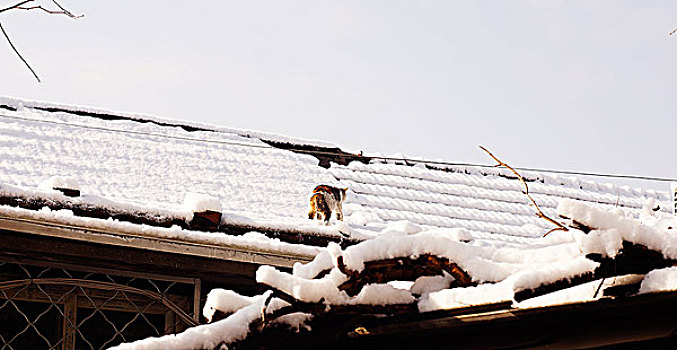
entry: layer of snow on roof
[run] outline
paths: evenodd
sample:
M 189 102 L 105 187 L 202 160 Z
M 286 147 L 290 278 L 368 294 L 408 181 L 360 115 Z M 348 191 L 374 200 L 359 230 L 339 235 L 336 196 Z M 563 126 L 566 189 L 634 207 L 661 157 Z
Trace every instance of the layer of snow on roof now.
M 332 165 L 330 169 L 320 168 L 316 158 L 271 147 L 260 139 L 305 144 L 309 142 L 272 135 L 169 120 L 146 116 L 0 97 L 0 104 L 17 110 L 0 110 L 0 182 L 32 188 L 53 176 L 77 176 L 83 198 L 105 198 L 110 204 L 131 203 L 160 210 L 181 211 L 186 193 L 203 193 L 219 200 L 224 214 L 223 222 L 254 222 L 292 230 L 299 225 L 304 229 L 294 231 L 350 236 L 365 239 L 381 234 L 390 222 L 406 220 L 421 230 L 465 228 L 467 239 L 483 240 L 487 245 L 518 246 L 535 242 L 552 226 L 534 215 L 534 209 L 522 192 L 524 186 L 506 169 L 448 166 L 441 170 L 431 170 L 425 165 L 410 166 L 393 164 L 352 162 L 349 166 Z M 531 194 L 548 216 L 555 217 L 557 202 L 563 198 L 576 198 L 606 208 L 622 205 L 638 218 L 643 202 L 649 197 L 663 202 L 671 197 L 665 193 L 583 181 L 574 178 L 525 172 Z M 307 220 L 308 193 L 319 183 L 346 185 L 350 188 L 344 207 L 345 222 L 338 222 L 330 229 Z M 124 117 L 133 120 L 107 120 L 76 114 L 81 112 Z M 182 126 L 202 128 L 208 131 L 186 131 Z M 215 205 L 197 206 L 202 209 L 219 207 Z M 55 108 L 60 111 L 48 112 L 44 108 Z
M 188 200 L 188 204 L 181 205 L 169 205 L 165 203 L 149 203 L 139 204 L 128 200 L 110 199 L 97 195 L 86 194 L 73 198 L 69 197 L 58 191 L 48 188 L 34 189 L 0 183 L 0 196 L 15 197 L 31 200 L 53 201 L 59 203 L 67 203 L 75 206 L 89 208 L 104 208 L 118 214 L 126 214 L 171 219 L 190 220 L 193 214 L 193 210 L 209 208 L 218 209 L 218 203 L 214 198 L 198 196 L 194 199 Z M 343 237 L 350 234 L 352 230 L 349 226 L 340 224 L 325 226 L 313 221 L 302 218 L 259 218 L 255 216 L 245 217 L 240 213 L 224 212 L 222 217 L 221 224 L 249 228 L 253 231 L 258 230 L 283 230 L 301 234 L 318 235 L 330 237 Z M 252 240 L 260 240 L 260 237 L 253 234 L 248 234 Z M 44 182 L 50 186 L 54 182 L 50 181 Z M 93 224 L 97 221 L 89 221 Z M 258 235 L 266 239 L 263 235 Z
M 176 127 L 122 120 L 106 120 L 61 112 L 48 112 L 24 107 L 18 111 L 0 110 L 0 182 L 32 189 L 51 177 L 77 177 L 82 194 L 98 196 L 112 200 L 164 207 L 180 206 L 188 192 L 204 193 L 216 198 L 222 203 L 223 210 L 240 213 L 252 218 L 307 218 L 308 195 L 318 183 L 336 183 L 335 178 L 325 169 L 318 166 L 318 160 L 313 157 L 274 148 L 257 139 L 229 132 L 189 131 Z M 0 99 L 0 103 L 15 105 L 15 102 Z
M 37 101 L 0 96 L 0 106 L 4 105 L 22 111 L 25 109 L 56 109 L 75 114 L 82 112 L 97 115 L 109 115 L 146 123 L 148 122 L 197 128 L 222 133 L 229 133 L 238 135 L 244 137 L 256 138 L 288 143 L 326 147 L 336 147 L 332 144 L 324 141 L 298 138 L 273 133 L 258 131 L 231 128 L 210 124 L 184 120 L 166 118 L 144 114 L 106 110 L 101 108 L 63 104 L 41 101 Z
M 375 162 L 370 165 L 354 162 L 347 166 L 334 165 L 328 170 L 351 190 L 344 206 L 347 221 L 355 225 L 385 225 L 388 221 L 407 220 L 424 228 L 465 228 L 475 236 L 486 235 L 532 238 L 538 238 L 551 229 L 552 225 L 534 215 L 536 211 L 524 193 L 524 186 L 508 169 L 482 168 L 457 166 L 449 167 L 446 171 L 429 169 L 424 166 L 410 166 Z M 525 177 L 533 179 L 529 182 L 529 192 L 547 216 L 556 217 L 556 210 L 559 200 L 568 198 L 582 200 L 609 209 L 619 205 L 624 207 L 636 217 L 640 216 L 642 206 L 648 198 L 667 202 L 670 198 L 665 192 L 647 191 L 627 187 L 580 181 L 574 178 L 527 173 Z M 661 205 L 662 211 L 667 211 L 668 206 Z

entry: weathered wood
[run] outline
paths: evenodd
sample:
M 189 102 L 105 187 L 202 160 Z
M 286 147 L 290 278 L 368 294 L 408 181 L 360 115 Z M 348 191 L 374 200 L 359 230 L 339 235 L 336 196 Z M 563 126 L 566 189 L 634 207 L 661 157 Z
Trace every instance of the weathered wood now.
M 75 350 L 77 323 L 77 319 L 78 297 L 76 293 L 70 293 L 64 297 L 64 304 L 63 333 L 62 337 L 63 341 L 62 348 L 64 350 Z
M 346 267 L 341 256 L 338 260 L 338 266 L 339 270 L 348 276 L 349 280 L 340 285 L 339 289 L 344 291 L 352 296 L 357 295 L 365 285 L 373 283 L 386 283 L 392 281 L 413 281 L 422 276 L 430 276 L 443 275 L 443 271 L 447 272 L 455 278 L 455 282 L 457 286 L 462 287 L 473 285 L 473 281 L 469 275 L 455 263 L 451 262 L 447 259 L 428 254 L 424 254 L 414 259 L 406 257 L 365 262 L 365 266 L 363 270 L 359 272 L 350 270 Z
M 207 231 L 212 232 L 218 230 L 221 222 L 222 213 L 216 211 L 208 210 L 203 212 L 197 212 L 193 213 L 193 217 L 189 224 L 189 228 L 195 230 Z
M 65 195 L 65 196 L 72 197 L 79 197 L 81 193 L 80 192 L 79 190 L 72 189 L 66 188 L 62 188 L 54 187 L 53 189 L 58 191 Z
M 608 287 L 603 290 L 603 296 L 608 297 L 618 297 L 616 298 L 626 297 L 637 294 L 641 286 L 641 281 L 633 283 Z
M 202 284 L 200 279 L 194 279 L 193 304 L 193 319 L 196 323 L 200 323 L 201 307 Z
M 89 309 L 96 308 L 103 310 L 112 311 L 131 312 L 135 313 L 141 310 L 145 313 L 150 314 L 163 314 L 167 311 L 167 307 L 158 302 L 152 300 L 148 298 L 130 293 L 123 297 L 122 292 L 115 292 L 104 290 L 97 290 L 85 288 L 51 285 L 46 285 L 39 288 L 35 286 L 7 290 L 6 293 L 14 300 L 43 303 L 67 304 L 72 298 L 77 300 L 77 307 Z M 183 309 L 188 302 L 185 297 L 175 296 L 167 296 L 167 298 L 173 301 Z
M 165 313 L 164 326 L 164 333 L 165 335 L 169 334 L 173 334 L 176 333 L 176 315 L 174 312 L 170 311 L 166 311 Z
M 219 321 L 228 317 L 233 314 L 232 312 L 226 313 L 220 310 L 215 310 L 214 314 L 213 314 L 211 319 L 209 322 L 209 323 L 213 323 Z
M 357 154 L 348 153 L 336 147 L 324 147 L 309 145 L 294 144 L 281 141 L 260 139 L 265 143 L 277 148 L 288 150 L 297 153 L 305 154 L 313 156 L 317 158 L 321 167 L 329 168 L 332 162 L 342 165 L 348 165 L 353 161 L 357 161 L 368 164 L 372 158 Z

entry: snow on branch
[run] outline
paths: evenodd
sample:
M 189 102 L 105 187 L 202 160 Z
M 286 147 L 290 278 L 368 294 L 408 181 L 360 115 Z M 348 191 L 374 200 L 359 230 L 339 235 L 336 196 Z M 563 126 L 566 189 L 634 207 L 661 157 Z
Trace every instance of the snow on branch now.
M 66 9 L 55 0 L 50 1 L 59 9 L 55 10 L 49 9 L 40 5 L 31 5 L 37 0 L 24 0 L 8 7 L 0 9 L 0 14 L 12 10 L 22 10 L 26 11 L 35 10 L 39 10 L 51 15 L 63 15 L 75 19 L 83 17 L 85 15 L 75 15 Z M 10 37 L 0 21 L 0 30 L 11 48 L 33 75 L 39 83 L 41 82 L 40 78 L 25 58 L 20 53 L 10 38 Z
M 568 231 L 567 227 L 561 223 L 549 217 L 543 212 L 535 201 L 529 193 L 528 185 L 522 176 L 513 168 L 504 162 L 500 160 L 484 147 L 479 145 L 479 148 L 486 152 L 490 157 L 494 159 L 497 163 L 494 167 L 502 167 L 506 168 L 512 172 L 521 182 L 524 186 L 525 190 L 521 192 L 524 193 L 533 205 L 537 211 L 536 216 L 545 220 L 557 226 L 544 234 L 544 237 L 553 232 L 559 230 L 564 231 Z

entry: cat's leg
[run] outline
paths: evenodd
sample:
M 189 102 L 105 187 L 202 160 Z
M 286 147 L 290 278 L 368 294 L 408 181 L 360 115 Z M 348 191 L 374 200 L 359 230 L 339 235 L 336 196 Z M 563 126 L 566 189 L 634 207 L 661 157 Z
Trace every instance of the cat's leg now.
M 342 204 L 341 202 L 338 202 L 336 207 L 336 216 L 337 220 L 343 221 Z

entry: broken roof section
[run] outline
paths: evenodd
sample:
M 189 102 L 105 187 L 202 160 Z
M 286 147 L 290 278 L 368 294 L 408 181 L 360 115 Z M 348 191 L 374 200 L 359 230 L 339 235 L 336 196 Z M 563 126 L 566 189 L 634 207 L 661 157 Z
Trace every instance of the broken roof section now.
M 182 205 L 187 192 L 208 194 L 220 200 L 223 212 L 221 233 L 234 234 L 256 231 L 294 243 L 324 246 L 331 241 L 350 243 L 380 235 L 394 222 L 406 220 L 424 229 L 466 229 L 470 238 L 480 245 L 499 246 L 543 245 L 540 237 L 552 227 L 537 217 L 522 192 L 523 186 L 508 170 L 432 164 L 408 164 L 404 161 L 374 159 L 344 152 L 330 144 L 262 133 L 107 111 L 6 98 L 0 98 L 0 182 L 5 205 L 30 209 L 48 207 L 52 210 L 66 209 L 79 216 L 130 222 L 134 224 L 167 227 L 179 226 L 189 238 L 191 227 L 183 223 L 189 215 Z M 524 173 L 532 195 L 548 216 L 556 217 L 555 209 L 559 200 L 569 198 L 593 203 L 603 208 L 622 207 L 637 217 L 646 199 L 669 201 L 668 193 L 639 190 L 557 176 Z M 326 227 L 307 219 L 308 196 L 314 186 L 321 183 L 350 187 L 344 204 L 345 222 Z M 79 182 L 81 196 L 76 198 L 56 197 L 54 193 L 36 190 L 40 183 L 54 176 L 75 176 Z M 34 199 L 33 205 L 18 203 L 25 197 Z M 171 234 L 178 239 L 183 237 L 179 232 Z M 327 170 L 328 159 L 335 161 Z
M 675 219 L 655 213 L 637 219 L 629 217 L 621 209 L 603 210 L 580 201 L 565 200 L 559 205 L 558 212 L 566 218 L 571 230 L 557 233 L 564 242 L 555 245 L 523 249 L 477 246 L 458 231 L 455 238 L 435 230 L 412 232 L 411 227 L 400 227 L 371 240 L 343 249 L 332 243 L 308 264 L 295 264 L 292 274 L 262 265 L 256 273 L 256 280 L 269 290 L 256 297 L 244 297 L 225 290 L 212 290 L 204 310 L 213 324 L 195 327 L 183 333 L 122 344 L 117 349 L 205 348 L 293 348 L 302 344 L 323 348 L 373 348 L 379 344 L 394 348 L 409 348 L 412 344 L 453 343 L 472 334 L 485 336 L 471 339 L 462 348 L 586 348 L 654 339 L 675 345 L 675 320 L 674 315 L 677 285 Z M 522 336 L 510 336 L 518 328 L 513 323 L 521 324 Z M 487 343 L 486 334 L 503 335 Z M 578 332 L 595 336 L 579 336 Z

